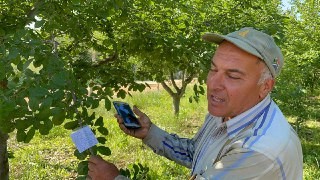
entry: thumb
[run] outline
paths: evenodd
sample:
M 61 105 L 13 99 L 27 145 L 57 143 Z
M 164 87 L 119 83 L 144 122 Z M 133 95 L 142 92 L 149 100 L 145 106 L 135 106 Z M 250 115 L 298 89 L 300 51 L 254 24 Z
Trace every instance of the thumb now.
M 102 158 L 100 156 L 96 155 L 91 155 L 88 161 L 93 163 L 96 164 L 101 161 L 102 161 Z
M 145 114 L 135 105 L 134 104 L 133 109 L 134 113 L 140 117 L 144 116 Z
M 135 106 L 133 106 L 133 110 L 135 114 L 139 117 L 138 120 L 140 124 L 140 125 L 144 126 L 148 125 L 146 126 L 150 127 L 151 122 L 148 116 L 137 107 Z

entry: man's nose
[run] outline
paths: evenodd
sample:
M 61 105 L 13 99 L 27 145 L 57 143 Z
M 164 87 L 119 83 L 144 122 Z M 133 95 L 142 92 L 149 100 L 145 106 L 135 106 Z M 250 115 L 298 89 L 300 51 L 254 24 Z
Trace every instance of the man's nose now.
M 212 74 L 208 76 L 207 81 L 207 86 L 209 89 L 210 90 L 220 90 L 224 89 L 224 78 L 222 73 L 217 73 L 219 72 Z

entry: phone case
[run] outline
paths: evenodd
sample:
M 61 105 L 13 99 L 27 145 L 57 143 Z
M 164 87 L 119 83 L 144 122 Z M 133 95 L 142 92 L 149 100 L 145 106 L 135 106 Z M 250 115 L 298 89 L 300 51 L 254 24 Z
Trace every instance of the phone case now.
M 124 125 L 128 128 L 140 128 L 141 126 L 139 124 L 137 117 L 136 117 L 128 103 L 119 101 L 113 101 L 113 104 L 117 112 L 122 118 L 124 122 Z

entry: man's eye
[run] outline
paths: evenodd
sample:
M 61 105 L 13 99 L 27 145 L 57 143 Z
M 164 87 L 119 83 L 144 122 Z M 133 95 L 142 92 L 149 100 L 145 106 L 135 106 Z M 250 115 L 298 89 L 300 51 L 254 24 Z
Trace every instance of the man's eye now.
M 239 77 L 230 75 L 228 77 L 232 79 L 241 79 Z

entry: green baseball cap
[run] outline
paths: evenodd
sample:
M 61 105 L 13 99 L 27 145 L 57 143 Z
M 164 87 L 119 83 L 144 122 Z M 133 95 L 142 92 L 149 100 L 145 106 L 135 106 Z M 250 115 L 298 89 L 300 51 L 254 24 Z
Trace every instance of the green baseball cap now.
M 241 49 L 249 53 L 258 57 L 264 61 L 269 69 L 273 77 L 276 78 L 280 73 L 282 66 L 283 68 L 284 59 L 280 49 L 275 43 L 273 38 L 271 36 L 264 33 L 256 30 L 250 27 L 246 27 L 237 31 L 230 33 L 226 35 L 221 35 L 213 33 L 206 33 L 201 37 L 206 41 L 211 42 L 219 44 L 224 40 L 228 41 L 232 43 Z

